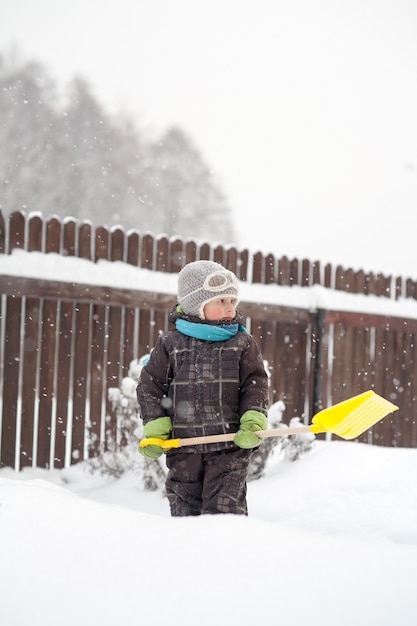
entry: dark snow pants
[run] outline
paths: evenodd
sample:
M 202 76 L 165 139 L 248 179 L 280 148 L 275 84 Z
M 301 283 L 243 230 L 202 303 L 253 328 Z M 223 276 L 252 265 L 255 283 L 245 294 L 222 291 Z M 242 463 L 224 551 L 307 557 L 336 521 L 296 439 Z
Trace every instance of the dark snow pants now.
M 166 490 L 172 516 L 194 516 L 202 514 L 236 514 L 247 515 L 247 504 L 246 499 L 247 487 L 246 483 L 251 451 L 238 448 L 206 453 L 185 453 L 177 452 L 167 455 L 166 462 L 169 471 L 166 480 Z

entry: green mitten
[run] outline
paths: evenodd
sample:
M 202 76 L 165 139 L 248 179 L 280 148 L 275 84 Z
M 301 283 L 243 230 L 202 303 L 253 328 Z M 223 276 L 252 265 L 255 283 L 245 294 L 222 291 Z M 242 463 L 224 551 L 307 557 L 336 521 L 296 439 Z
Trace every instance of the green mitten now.
M 144 438 L 157 438 L 165 440 L 169 438 L 172 430 L 172 421 L 170 417 L 166 416 L 164 417 L 160 417 L 150 421 L 144 427 L 143 432 Z M 146 457 L 153 459 L 159 458 L 165 450 L 160 446 L 154 444 L 138 448 L 139 453 Z
M 261 412 L 254 410 L 249 410 L 244 413 L 240 420 L 240 428 L 234 438 L 234 442 L 238 447 L 248 449 L 258 447 L 263 440 L 256 435 L 255 436 L 254 431 L 263 430 L 267 429 L 268 425 L 266 416 Z
M 157 459 L 162 455 L 164 451 L 162 447 L 157 445 L 151 444 L 153 445 L 149 445 L 142 447 L 138 447 L 138 452 L 143 456 L 152 459 Z

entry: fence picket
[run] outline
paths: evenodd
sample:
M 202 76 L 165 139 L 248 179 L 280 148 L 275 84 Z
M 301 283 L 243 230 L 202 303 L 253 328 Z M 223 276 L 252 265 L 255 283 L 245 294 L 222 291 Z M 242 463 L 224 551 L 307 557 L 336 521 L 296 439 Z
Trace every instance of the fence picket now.
M 129 265 L 138 266 L 139 262 L 139 252 L 140 238 L 138 233 L 134 232 L 130 232 L 128 235 L 127 246 L 127 256 L 126 261 Z
M 91 305 L 86 303 L 81 303 L 77 302 L 75 306 L 75 315 L 74 319 L 75 323 L 74 332 L 75 340 L 73 344 L 72 363 L 73 361 L 73 376 L 72 391 L 73 403 L 71 437 L 71 458 L 76 462 L 84 457 L 84 444 L 86 419 L 89 417 L 87 406 L 87 391 L 90 380 L 91 355 L 90 316 Z
M 284 256 L 279 259 L 278 266 L 278 270 L 277 283 L 278 285 L 287 286 L 290 284 L 290 263 L 288 257 Z
M 25 218 L 23 214 L 19 212 L 13 212 L 9 217 L 9 230 L 8 228 L 9 242 L 8 249 L 10 253 L 17 248 L 25 249 L 26 242 L 25 233 L 26 227 L 26 223 Z
M 35 215 L 28 218 L 28 243 L 27 247 L 28 251 L 42 251 L 44 247 L 43 236 L 43 223 L 39 215 Z
M 306 287 L 310 285 L 311 278 L 310 277 L 310 261 L 307 259 L 303 259 L 301 265 L 301 286 L 302 286 Z
M 261 253 L 258 252 L 253 255 L 252 264 L 252 283 L 263 283 L 263 258 Z
M 6 228 L 3 214 L 2 213 L 0 209 L 0 254 L 2 254 L 6 253 Z
M 124 231 L 120 228 L 115 228 L 111 233 L 110 242 L 111 250 L 110 255 L 111 261 L 125 261 L 125 235 Z
M 187 241 L 185 245 L 185 264 L 197 260 L 197 244 L 193 241 Z
M 86 222 L 80 225 L 78 231 L 78 256 L 84 259 L 91 260 L 92 256 L 92 239 L 91 224 Z
M 316 261 L 312 263 L 312 284 L 314 285 L 321 284 L 321 266 L 319 261 Z
M 52 218 L 47 221 L 46 229 L 46 233 L 45 252 L 60 253 L 61 249 L 61 222 L 56 218 Z
M 208 243 L 204 243 L 200 246 L 199 255 L 200 260 L 211 260 L 211 248 Z M 185 263 L 187 262 L 185 259 Z
M 1 458 L 2 464 L 14 467 L 16 463 L 16 445 L 20 446 L 20 432 L 18 428 L 18 405 L 20 390 L 20 383 L 21 335 L 20 331 L 22 303 L 22 298 L 9 296 L 6 300 L 6 308 L 2 313 L 6 315 L 5 324 L 4 361 L 4 371 L 2 383 L 3 411 L 1 442 Z M 15 441 L 19 435 L 19 442 Z
M 51 466 L 51 438 L 52 434 L 55 429 L 55 417 L 53 409 L 53 405 L 56 395 L 56 391 L 54 385 L 56 366 L 55 357 L 57 318 L 57 301 L 44 299 L 42 304 L 41 319 L 41 343 L 40 347 L 41 353 L 39 379 L 39 413 L 38 430 L 37 453 L 37 466 L 46 468 Z
M 63 227 L 63 246 L 62 253 L 68 256 L 76 256 L 77 251 L 76 249 L 77 223 L 72 219 L 65 221 Z
M 163 272 L 169 272 L 169 242 L 166 236 L 158 238 L 156 245 L 156 265 L 155 270 Z
M 38 388 L 37 380 L 40 361 L 39 357 L 41 341 L 40 334 L 40 303 L 38 298 L 26 298 L 25 307 L 24 336 L 23 348 L 22 379 L 21 398 L 22 396 L 21 417 L 20 465 L 21 468 L 32 465 L 33 459 L 34 436 L 36 427 L 35 420 L 37 413 L 37 402 L 38 400 L 36 391 Z
M 177 238 L 169 242 L 169 262 L 168 271 L 172 273 L 178 273 L 182 268 L 185 262 L 184 248 L 182 240 Z
M 102 227 L 98 227 L 95 232 L 94 251 L 94 260 L 97 261 L 100 259 L 104 259 L 105 260 L 109 258 L 109 238 L 110 240 L 109 232 L 106 228 Z
M 264 280 L 265 284 L 270 284 L 275 283 L 275 259 L 273 255 L 272 254 L 268 254 L 265 259 L 265 273 Z
M 59 305 L 58 330 L 57 328 L 58 346 L 56 368 L 57 373 L 56 400 L 55 438 L 54 455 L 54 466 L 58 468 L 64 467 L 67 463 L 71 462 L 70 451 L 69 449 L 67 458 L 67 443 L 71 443 L 72 408 L 73 403 L 72 390 L 73 364 L 74 326 L 74 318 L 75 302 L 61 301 Z
M 237 269 L 237 276 L 240 280 L 245 281 L 249 280 L 248 274 L 249 268 L 249 252 L 247 249 L 239 252 L 239 257 Z
M 299 267 L 299 263 L 298 259 L 292 259 L 290 262 L 290 273 L 289 284 L 290 286 L 297 285 L 299 284 L 298 275 Z
M 154 269 L 153 260 L 154 245 L 154 241 L 153 237 L 149 234 L 145 234 L 142 239 L 141 267 L 148 269 Z
M 220 265 L 225 265 L 225 250 L 224 246 L 220 245 L 216 245 L 213 252 L 213 260 L 216 262 L 222 264 Z
M 107 344 L 106 333 L 106 316 L 107 308 L 102 305 L 94 305 L 92 312 L 91 347 L 90 390 L 90 443 L 89 456 L 96 456 L 103 441 L 103 430 L 105 426 L 105 419 L 106 415 L 103 411 L 103 407 L 106 403 L 106 348 Z

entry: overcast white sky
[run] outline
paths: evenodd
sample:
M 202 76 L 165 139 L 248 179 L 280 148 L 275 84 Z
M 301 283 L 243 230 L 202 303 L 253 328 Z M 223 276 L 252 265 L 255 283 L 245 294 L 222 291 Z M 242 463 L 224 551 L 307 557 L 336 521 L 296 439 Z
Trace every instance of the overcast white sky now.
M 160 131 L 175 123 L 185 130 L 215 172 L 233 208 L 240 235 L 238 245 L 268 252 L 328 261 L 358 268 L 417 276 L 415 241 L 417 229 L 417 4 L 415 0 L 212 0 L 204 2 L 197 0 L 0 0 L 0 52 L 7 53 L 13 43 L 25 59 L 32 57 L 44 63 L 55 79 L 65 84 L 77 73 L 89 80 L 98 98 L 111 110 L 128 110 L 141 127 Z

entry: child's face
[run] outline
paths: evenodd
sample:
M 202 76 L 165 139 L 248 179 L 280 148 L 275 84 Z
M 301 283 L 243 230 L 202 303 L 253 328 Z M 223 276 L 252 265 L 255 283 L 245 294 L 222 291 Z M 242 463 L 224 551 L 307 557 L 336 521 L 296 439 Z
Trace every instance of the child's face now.
M 237 299 L 231 296 L 225 296 L 217 299 L 206 304 L 203 310 L 204 312 L 205 319 L 209 321 L 230 320 L 234 319 L 236 315 L 236 311 Z

